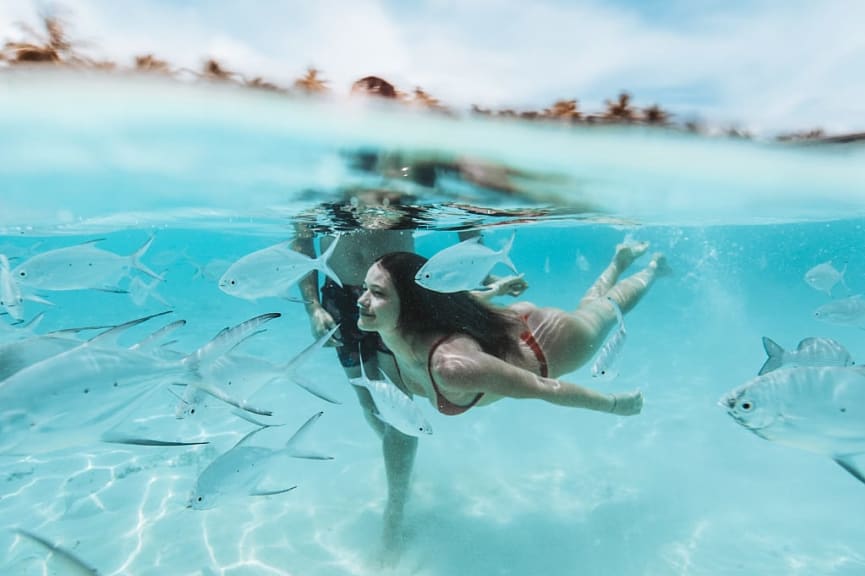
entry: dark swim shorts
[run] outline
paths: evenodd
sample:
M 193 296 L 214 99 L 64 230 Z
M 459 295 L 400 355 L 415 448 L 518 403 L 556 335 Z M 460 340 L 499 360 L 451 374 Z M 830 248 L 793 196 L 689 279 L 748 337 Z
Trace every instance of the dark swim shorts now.
M 345 285 L 341 288 L 332 280 L 327 278 L 321 290 L 321 298 L 322 306 L 340 326 L 339 331 L 339 344 L 336 348 L 341 365 L 345 367 L 359 367 L 361 356 L 365 363 L 379 351 L 387 351 L 376 332 L 365 332 L 358 329 L 357 324 L 359 313 L 357 301 L 364 289 L 359 286 Z

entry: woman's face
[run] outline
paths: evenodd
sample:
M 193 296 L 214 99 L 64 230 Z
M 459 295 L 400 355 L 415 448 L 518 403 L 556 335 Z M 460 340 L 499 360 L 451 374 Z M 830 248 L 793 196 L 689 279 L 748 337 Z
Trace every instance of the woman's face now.
M 358 299 L 359 314 L 358 325 L 359 330 L 379 332 L 395 330 L 399 319 L 400 303 L 397 293 L 389 274 L 379 263 L 375 263 L 369 269 L 364 280 L 364 290 Z

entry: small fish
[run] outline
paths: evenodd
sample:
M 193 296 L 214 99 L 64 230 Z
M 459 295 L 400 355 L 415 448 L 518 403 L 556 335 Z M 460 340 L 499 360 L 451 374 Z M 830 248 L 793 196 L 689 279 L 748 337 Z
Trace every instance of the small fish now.
M 516 268 L 508 256 L 514 241 L 513 234 L 500 251 L 495 251 L 480 243 L 480 237 L 474 237 L 440 251 L 431 257 L 418 271 L 415 277 L 417 284 L 429 290 L 445 293 L 449 293 L 482 288 L 483 282 L 495 265 L 501 262 L 517 273 Z
M 131 270 L 137 270 L 162 281 L 160 276 L 145 266 L 140 260 L 154 240 L 151 236 L 140 248 L 130 255 L 124 256 L 98 248 L 94 245 L 102 240 L 96 240 L 73 246 L 52 250 L 35 255 L 12 270 L 12 274 L 21 285 L 33 289 L 60 291 L 89 289 L 123 293 L 127 291 L 118 286 L 120 280 L 129 275 Z
M 34 533 L 17 527 L 14 532 L 25 539 L 30 541 L 40 546 L 49 552 L 49 560 L 57 572 L 62 574 L 71 576 L 76 575 L 86 575 L 97 576 L 101 573 L 96 569 L 92 567 L 69 551 Z
M 853 459 L 865 453 L 865 368 L 858 366 L 804 366 L 800 367 L 784 367 L 752 379 L 725 395 L 719 403 L 737 423 L 764 439 L 828 456 L 860 481 L 865 483 L 865 471 Z
M 283 364 L 276 364 L 255 356 L 237 354 L 230 350 L 199 370 L 202 379 L 209 383 L 187 388 L 185 395 L 181 398 L 175 408 L 175 416 L 179 419 L 201 414 L 207 406 L 203 392 L 228 404 L 246 409 L 239 405 L 240 400 L 230 400 L 229 391 L 234 397 L 249 398 L 265 386 L 288 379 L 315 396 L 330 403 L 339 404 L 339 400 L 335 398 L 318 383 L 314 382 L 300 374 L 299 368 L 332 337 L 339 326 L 338 325 Z M 238 344 L 261 332 L 253 331 L 238 341 Z M 242 324 L 234 328 L 250 331 L 251 327 Z
M 247 254 L 231 264 L 219 280 L 219 289 L 232 296 L 252 301 L 266 297 L 276 297 L 287 298 L 291 287 L 310 272 L 317 270 L 327 275 L 341 286 L 341 281 L 327 263 L 339 242 L 338 237 L 320 257 L 312 258 L 292 249 L 287 241 Z
M 616 314 L 618 325 L 616 332 L 608 338 L 598 353 L 597 357 L 591 368 L 591 373 L 594 378 L 611 379 L 615 378 L 618 373 L 614 368 L 618 360 L 627 337 L 623 316 L 619 307 L 609 296 L 608 300 L 613 306 Z
M 759 376 L 785 366 L 827 366 L 831 365 L 844 366 L 849 366 L 854 364 L 851 356 L 845 347 L 834 339 L 816 337 L 806 338 L 799 342 L 796 351 L 787 351 L 771 339 L 763 336 L 763 345 L 768 357 L 758 373 Z
M 238 496 L 264 496 L 280 494 L 296 489 L 296 485 L 271 488 L 266 487 L 266 482 L 276 480 L 269 477 L 268 467 L 273 465 L 281 457 L 289 457 L 320 460 L 329 460 L 333 458 L 299 447 L 304 438 L 323 412 L 318 412 L 309 419 L 296 431 L 281 449 L 275 450 L 266 447 L 249 445 L 249 441 L 257 434 L 270 426 L 260 426 L 245 436 L 233 447 L 219 456 L 204 469 L 197 479 L 189 499 L 187 507 L 199 510 L 213 508 L 223 497 Z
M 4 309 L 15 321 L 22 321 L 24 317 L 23 303 L 23 299 L 20 288 L 12 273 L 8 259 L 4 254 L 0 254 L 0 308 Z
M 860 293 L 849 297 L 832 301 L 819 307 L 814 313 L 815 317 L 819 320 L 834 324 L 852 326 L 861 328 L 865 328 L 865 299 Z
M 375 416 L 385 423 L 395 428 L 404 434 L 417 437 L 433 434 L 432 428 L 415 402 L 382 373 L 383 380 L 370 380 L 366 374 L 364 364 L 361 359 L 361 377 L 349 379 L 352 386 L 364 388 L 369 391 L 375 405 Z
M 819 291 L 825 292 L 831 297 L 832 290 L 839 282 L 846 287 L 844 280 L 844 275 L 846 271 L 846 264 L 840 272 L 832 265 L 831 261 L 827 261 L 813 267 L 806 272 L 804 278 L 807 284 Z
M 163 312 L 121 324 L 83 343 L 20 369 L 0 382 L 0 453 L 44 452 L 74 445 L 86 438 L 89 442 L 115 427 L 145 398 L 161 387 L 161 382 L 180 381 L 213 394 L 200 379 L 200 372 L 244 338 L 255 326 L 281 315 L 276 313 L 262 315 L 220 333 L 210 341 L 189 355 L 169 356 L 156 348 L 159 339 L 181 324 L 176 321 L 128 349 L 118 345 L 118 337 L 128 329 L 167 313 Z M 240 400 L 232 404 L 242 409 L 268 414 L 266 410 L 255 410 Z

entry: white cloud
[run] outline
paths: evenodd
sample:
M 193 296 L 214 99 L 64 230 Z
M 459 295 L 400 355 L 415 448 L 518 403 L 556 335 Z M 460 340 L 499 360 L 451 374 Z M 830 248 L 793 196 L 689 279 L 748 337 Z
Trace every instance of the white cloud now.
M 674 19 L 592 2 L 485 0 L 459 3 L 431 0 L 409 6 L 380 0 L 324 1 L 309 3 L 211 1 L 207 2 L 67 0 L 72 37 L 88 40 L 105 56 L 129 63 L 133 55 L 148 52 L 195 69 L 210 55 L 241 71 L 287 84 L 311 64 L 321 69 L 337 91 L 347 92 L 352 81 L 366 74 L 382 75 L 408 91 L 418 84 L 443 100 L 463 107 L 473 103 L 494 106 L 540 107 L 558 97 L 579 98 L 586 109 L 595 109 L 623 88 L 632 91 L 638 104 L 673 102 L 674 112 L 699 112 L 710 120 L 733 122 L 767 131 L 821 125 L 834 130 L 863 129 L 865 80 L 859 72 L 865 62 L 865 38 L 857 28 L 865 18 L 865 4 L 842 0 L 774 2 L 768 0 L 743 6 L 720 3 L 684 11 L 687 4 L 679 5 Z M 20 35 L 8 23 L 34 16 L 42 2 L 0 1 L 0 36 Z

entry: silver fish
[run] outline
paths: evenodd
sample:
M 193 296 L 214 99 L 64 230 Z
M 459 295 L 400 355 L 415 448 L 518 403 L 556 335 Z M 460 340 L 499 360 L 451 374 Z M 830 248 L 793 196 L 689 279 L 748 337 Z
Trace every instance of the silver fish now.
M 375 416 L 385 423 L 395 428 L 404 434 L 417 437 L 433 434 L 431 426 L 416 403 L 400 389 L 382 372 L 382 380 L 370 380 L 366 373 L 363 361 L 361 359 L 361 378 L 351 378 L 350 382 L 353 386 L 365 388 L 369 391 L 375 405 Z
M 135 320 L 111 329 L 80 345 L 21 369 L 0 382 L 0 454 L 26 446 L 29 451 L 42 452 L 76 444 L 82 438 L 97 439 L 123 421 L 137 403 L 157 389 L 161 383 L 169 379 L 176 379 L 196 386 L 199 370 L 235 344 L 236 339 L 244 335 L 242 331 L 225 331 L 191 354 L 178 358 L 153 353 L 151 338 L 129 348 L 120 347 L 116 341 L 121 332 L 163 313 Z M 110 441 L 124 441 L 113 436 Z M 265 317 L 276 317 L 280 314 L 270 314 Z M 144 442 L 137 440 L 129 443 L 139 444 Z
M 767 359 L 757 374 L 762 375 L 785 366 L 827 366 L 831 365 L 844 366 L 849 366 L 854 364 L 852 357 L 845 347 L 835 340 L 828 338 L 812 337 L 801 340 L 795 350 L 791 351 L 786 350 L 768 337 L 762 337 L 763 345 L 767 355 Z
M 265 297 L 288 297 L 290 288 L 310 272 L 317 270 L 327 275 L 341 286 L 341 282 L 327 263 L 339 241 L 338 237 L 324 253 L 316 258 L 311 258 L 292 249 L 287 241 L 248 254 L 235 261 L 225 272 L 219 280 L 219 288 L 228 295 L 253 301 Z
M 187 507 L 199 510 L 212 508 L 223 498 L 231 496 L 264 496 L 280 494 L 296 489 L 296 485 L 270 488 L 266 486 L 268 480 L 276 480 L 268 477 L 268 469 L 281 457 L 289 457 L 329 461 L 332 457 L 304 449 L 301 444 L 311 428 L 324 412 L 318 412 L 309 419 L 296 431 L 281 449 L 275 450 L 266 447 L 249 445 L 249 441 L 257 434 L 270 426 L 260 426 L 245 436 L 233 447 L 219 456 L 201 472 L 190 495 Z
M 0 254 L 0 308 L 4 309 L 14 320 L 19 321 L 24 319 L 23 300 L 20 288 L 12 273 L 8 259 L 5 255 Z
M 202 381 L 209 384 L 188 387 L 175 408 L 175 415 L 178 419 L 202 415 L 209 408 L 208 397 L 215 397 L 225 403 L 227 397 L 242 399 L 249 398 L 266 385 L 286 380 L 290 380 L 315 396 L 330 403 L 339 404 L 339 400 L 335 398 L 318 383 L 313 382 L 299 374 L 299 369 L 308 358 L 322 347 L 339 327 L 335 327 L 285 363 L 277 364 L 262 358 L 248 355 L 239 355 L 230 350 L 220 355 L 216 359 L 199 369 L 199 374 Z M 244 330 L 249 334 L 243 338 L 234 338 L 238 344 L 259 333 L 260 322 L 256 324 L 242 324 L 234 328 Z M 234 402 L 229 401 L 226 403 L 237 406 Z
M 137 270 L 162 281 L 160 276 L 145 266 L 140 260 L 154 241 L 152 236 L 133 254 L 125 256 L 95 247 L 99 239 L 78 245 L 52 250 L 35 255 L 12 270 L 12 274 L 21 285 L 31 288 L 56 291 L 79 290 L 89 289 L 116 292 L 126 292 L 119 285 L 120 280 L 129 275 L 132 269 Z
M 844 274 L 846 270 L 846 263 L 843 269 L 839 272 L 832 264 L 830 260 L 813 267 L 806 272 L 804 278 L 806 283 L 815 289 L 826 293 L 831 297 L 832 290 L 839 282 L 846 287 L 844 283 Z
M 616 314 L 618 326 L 617 330 L 607 340 L 603 345 L 591 367 L 591 373 L 594 378 L 608 379 L 612 379 L 616 377 L 618 373 L 615 367 L 621 355 L 621 352 L 627 337 L 623 316 L 619 307 L 611 298 L 607 298 L 614 308 Z
M 819 307 L 814 313 L 815 317 L 819 320 L 834 324 L 851 326 L 865 328 L 865 299 L 860 293 L 849 297 L 832 301 Z
M 482 288 L 484 280 L 496 264 L 503 263 L 516 273 L 517 271 L 509 256 L 515 236 L 513 234 L 500 251 L 495 251 L 480 243 L 480 236 L 474 237 L 444 249 L 432 256 L 418 271 L 415 277 L 417 284 L 429 290 L 445 293 L 449 293 Z
M 755 378 L 730 392 L 721 399 L 720 404 L 737 423 L 764 439 L 830 457 L 848 472 L 865 484 L 865 471 L 854 462 L 854 458 L 865 453 L 865 367 L 824 366 L 820 367 L 806 366 L 802 367 L 784 367 Z

